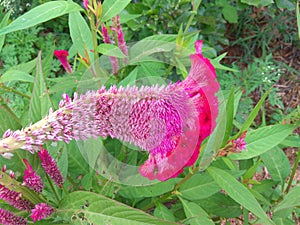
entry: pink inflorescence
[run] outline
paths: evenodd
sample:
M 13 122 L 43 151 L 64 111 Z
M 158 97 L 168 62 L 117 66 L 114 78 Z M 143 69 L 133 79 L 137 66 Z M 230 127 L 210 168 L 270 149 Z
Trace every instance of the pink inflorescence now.
M 35 205 L 34 209 L 32 209 L 32 213 L 30 217 L 32 218 L 34 222 L 44 219 L 51 215 L 54 211 L 54 209 L 49 205 L 45 203 L 42 203 Z
M 21 210 L 25 210 L 29 212 L 31 210 L 32 206 L 32 205 L 29 201 L 22 198 L 22 194 L 15 191 L 11 190 L 0 184 L 0 199 L 2 199 L 4 200 L 14 207 Z
M 59 60 L 66 71 L 68 73 L 72 73 L 72 69 L 70 64 L 69 63 L 67 58 L 69 54 L 68 51 L 64 50 L 55 50 L 54 53 L 55 57 Z
M 33 131 L 13 132 L 8 134 L 25 143 L 22 148 L 32 151 L 47 140 L 58 141 L 85 140 L 89 138 L 106 137 L 108 136 L 132 143 L 149 152 L 149 158 L 140 168 L 140 173 L 150 179 L 166 180 L 177 175 L 182 172 L 184 167 L 193 165 L 199 156 L 200 146 L 203 140 L 210 135 L 216 125 L 216 120 L 218 113 L 218 101 L 215 95 L 219 88 L 214 68 L 208 59 L 204 58 L 201 52 L 202 41 L 197 41 L 196 46 L 196 54 L 191 55 L 191 68 L 188 76 L 184 81 L 164 86 L 139 87 L 118 87 L 112 86 L 108 90 L 104 87 L 97 91 L 90 91 L 81 95 L 74 93 L 73 99 L 64 94 L 58 110 L 54 112 L 50 111 L 49 115 L 45 118 L 47 122 L 40 128 Z
M 39 157 L 41 161 L 41 164 L 45 171 L 55 183 L 58 187 L 62 188 L 63 184 L 63 180 L 64 181 L 61 173 L 57 166 L 56 162 L 55 161 L 50 155 L 46 149 L 44 149 L 41 147 L 39 152 L 38 153 Z
M 12 212 L 5 210 L 1 208 L 0 209 L 0 224 L 7 225 L 26 225 L 28 224 L 26 219 L 23 218 L 12 213 Z
M 30 165 L 26 159 L 23 159 L 24 162 L 27 168 L 28 169 L 24 170 L 24 174 L 23 181 L 26 186 L 31 189 L 39 193 L 42 192 L 44 185 L 40 176 L 38 176 L 34 170 L 33 170 L 31 165 Z

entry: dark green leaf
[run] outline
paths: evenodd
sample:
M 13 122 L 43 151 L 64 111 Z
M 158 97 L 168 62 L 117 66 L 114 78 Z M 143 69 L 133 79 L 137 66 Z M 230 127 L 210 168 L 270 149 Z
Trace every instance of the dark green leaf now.
M 296 186 L 285 196 L 284 197 L 283 201 L 278 204 L 274 209 L 275 212 L 289 208 L 298 207 L 300 206 L 300 186 Z
M 175 220 L 175 218 L 173 214 L 167 207 L 162 204 L 163 203 L 158 202 L 156 205 L 154 212 L 154 216 L 155 216 L 162 219 L 174 222 Z
M 281 143 L 289 134 L 293 132 L 293 130 L 297 128 L 297 126 L 285 124 L 281 124 L 277 125 L 273 125 L 260 128 L 256 130 L 252 130 L 247 133 L 245 140 L 247 144 L 246 150 L 243 150 L 242 152 L 234 154 L 230 154 L 229 157 L 234 160 L 247 159 L 249 159 L 257 156 L 264 153 Z
M 154 217 L 142 211 L 128 206 L 99 194 L 89 192 L 77 191 L 66 196 L 62 201 L 58 210 L 58 214 L 66 220 L 73 224 L 79 223 L 81 220 L 80 215 L 84 214 L 85 221 L 91 224 L 92 223 L 96 224 L 125 225 L 166 225 L 177 224 L 172 222 L 162 220 Z
M 196 203 L 187 201 L 180 198 L 181 201 L 185 212 L 185 214 L 188 219 L 188 224 L 193 225 L 203 224 L 208 225 L 214 225 L 215 223 L 211 220 L 206 212 L 198 205 Z
M 222 10 L 222 13 L 225 19 L 230 23 L 237 23 L 238 21 L 238 19 L 237 8 L 232 6 L 228 4 L 224 6 Z
M 279 147 L 275 147 L 261 155 L 261 157 L 267 169 L 271 176 L 274 181 L 280 181 L 283 186 L 285 181 L 285 180 L 288 175 L 289 175 L 290 169 L 290 164 L 288 159 L 286 155 Z
M 8 23 L 11 12 L 12 11 L 10 11 L 6 13 L 2 20 L 0 24 L 0 29 L 1 29 L 7 25 Z M 5 35 L 0 35 L 0 51 L 1 53 L 2 48 L 4 44 L 5 39 Z
M 6 34 L 12 32 L 19 30 L 25 29 L 36 25 L 47 21 L 65 14 L 82 10 L 82 8 L 77 4 L 71 1 L 50 1 L 36 7 L 27 12 L 23 15 L 19 17 L 10 24 L 4 28 L 0 29 L 0 35 Z
M 234 106 L 235 101 L 234 100 L 235 95 L 234 94 L 234 88 L 232 88 L 229 95 L 227 99 L 226 108 L 226 127 L 224 136 L 222 144 L 222 147 L 225 146 L 228 141 L 229 138 L 232 131 L 233 124 L 234 110 L 235 107 Z
M 263 220 L 265 224 L 274 224 L 266 214 L 257 201 L 248 189 L 243 185 L 239 182 L 232 176 L 228 173 L 223 170 L 213 167 L 206 168 L 210 174 L 219 185 L 221 188 L 225 190 L 230 197 L 247 209 L 253 213 L 258 217 Z
M 220 188 L 216 182 L 213 179 L 207 172 L 203 173 L 200 173 L 193 176 L 182 185 L 179 190 L 183 198 L 190 200 L 194 200 L 206 198 L 214 194 L 220 190 Z

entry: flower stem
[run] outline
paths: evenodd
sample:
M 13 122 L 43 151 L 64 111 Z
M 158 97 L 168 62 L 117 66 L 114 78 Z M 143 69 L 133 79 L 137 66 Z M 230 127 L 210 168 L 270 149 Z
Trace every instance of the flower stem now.
M 186 34 L 187 33 L 190 26 L 194 18 L 197 13 L 197 11 L 201 3 L 201 0 L 196 4 L 198 5 L 193 5 L 193 10 L 191 11 L 191 15 L 188 21 L 183 34 Z
M 292 184 L 292 182 L 294 178 L 298 165 L 298 163 L 300 159 L 300 148 L 298 148 L 296 159 L 295 159 L 291 174 L 289 180 L 288 185 L 285 192 L 288 193 L 290 188 Z
M 11 92 L 18 95 L 22 97 L 24 97 L 28 99 L 30 99 L 30 96 L 27 95 L 12 88 L 4 86 L 2 83 L 0 86 L 0 88 L 6 91 Z
M 46 174 L 46 177 L 54 194 L 55 198 L 57 202 L 57 206 L 60 201 L 57 191 L 52 182 L 48 174 Z

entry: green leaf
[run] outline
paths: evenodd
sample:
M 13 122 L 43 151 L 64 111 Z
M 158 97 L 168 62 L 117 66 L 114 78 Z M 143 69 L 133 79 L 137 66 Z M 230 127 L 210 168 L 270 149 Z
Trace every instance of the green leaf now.
M 294 10 L 296 5 L 294 5 L 296 4 L 288 0 L 275 0 L 276 4 L 278 8 L 290 10 Z
M 122 86 L 125 87 L 129 85 L 132 86 L 136 84 L 138 72 L 139 68 L 137 66 L 135 69 L 130 72 L 130 74 L 129 74 L 122 80 L 118 83 L 118 87 Z
M 98 46 L 96 50 L 100 53 L 104 55 L 117 57 L 118 58 L 126 58 L 127 56 L 122 52 L 118 46 L 111 44 L 102 44 Z
M 162 219 L 174 222 L 175 220 L 175 218 L 173 214 L 167 207 L 162 204 L 163 203 L 158 202 L 156 205 L 156 207 L 154 211 L 154 216 L 155 216 Z
M 125 186 L 125 185 L 120 189 L 119 194 L 123 196 L 124 197 L 132 199 L 140 198 L 151 197 L 159 196 L 172 190 L 173 190 L 174 186 L 182 179 L 176 178 L 175 179 L 171 179 L 164 182 L 159 182 L 155 184 L 144 186 L 134 186 L 136 187 L 129 186 Z
M 283 186 L 285 181 L 285 180 L 289 174 L 290 170 L 290 164 L 288 159 L 286 155 L 279 147 L 275 147 L 261 155 L 261 157 L 269 173 L 274 181 L 280 181 Z
M 18 70 L 9 70 L 3 74 L 0 78 L 0 82 L 20 81 L 33 83 L 35 78 L 26 72 Z
M 61 202 L 59 207 L 58 214 L 66 220 L 73 224 L 80 224 L 82 214 L 83 215 L 86 223 L 93 224 L 128 225 L 166 225 L 177 224 L 172 222 L 162 220 L 154 217 L 142 211 L 128 206 L 99 194 L 93 193 L 91 192 L 77 191 L 71 193 L 64 198 Z
M 228 54 L 226 52 L 222 54 L 215 58 L 210 60 L 213 65 L 216 69 L 225 70 L 234 72 L 238 72 L 237 70 L 223 65 L 219 62 Z
M 100 20 L 100 24 L 107 21 L 108 20 L 120 13 L 130 2 L 130 0 L 105 0 L 102 6 L 102 12 L 103 12 L 102 16 Z
M 235 98 L 234 92 L 234 88 L 232 88 L 229 95 L 227 99 L 226 108 L 226 127 L 224 136 L 222 144 L 222 147 L 225 146 L 228 141 L 229 138 L 232 130 L 233 125 L 234 109 L 235 109 L 234 104 L 235 103 L 234 96 Z
M 269 95 L 270 91 L 270 90 L 263 95 L 257 104 L 251 112 L 242 126 L 239 132 L 232 138 L 234 139 L 238 138 L 240 136 L 246 131 L 247 131 L 258 114 L 260 108 L 267 97 Z
M 237 23 L 238 21 L 238 17 L 237 8 L 232 6 L 228 4 L 227 4 L 223 7 L 222 12 L 222 13 L 225 19 L 230 23 Z
M 94 58 L 92 53 L 91 50 L 94 50 L 93 42 L 91 32 L 85 20 L 79 12 L 74 12 L 69 14 L 69 24 L 70 34 L 73 44 L 73 48 L 84 57 L 85 56 L 85 52 L 84 50 L 86 49 L 88 53 L 91 60 L 93 61 Z
M 209 173 L 219 185 L 220 187 L 226 191 L 229 196 L 241 205 L 263 220 L 265 224 L 274 224 L 266 214 L 257 201 L 253 196 L 249 190 L 228 173 L 223 170 L 213 167 L 212 167 L 207 168 L 207 169 Z
M 296 5 L 296 13 L 297 21 L 298 33 L 298 37 L 300 40 L 300 13 L 299 4 L 299 0 L 297 5 L 296 3 L 297 7 Z
M 285 196 L 284 197 L 283 201 L 282 201 L 274 208 L 274 212 L 275 212 L 286 209 L 295 207 L 299 207 L 300 205 L 300 187 L 299 185 L 295 187 Z
M 207 172 L 203 173 L 200 173 L 193 176 L 182 185 L 179 190 L 183 198 L 190 200 L 204 199 L 216 193 L 220 190 L 220 188 L 216 182 L 213 179 Z
M 230 154 L 229 157 L 234 160 L 247 159 L 249 159 L 257 156 L 264 153 L 281 143 L 287 136 L 293 132 L 293 130 L 297 128 L 297 126 L 286 124 L 281 124 L 277 125 L 273 125 L 260 128 L 256 130 L 252 130 L 247 133 L 245 140 L 247 144 L 246 150 L 243 150 L 242 152 L 234 154 Z
M 259 6 L 259 4 L 263 1 L 261 0 L 241 0 L 241 3 L 244 3 L 250 5 L 257 6 L 255 7 Z
M 211 220 L 206 212 L 198 205 L 196 203 L 187 201 L 180 198 L 180 200 L 183 206 L 185 214 L 188 219 L 188 224 L 193 225 L 203 224 L 208 225 L 214 225 L 215 223 Z
M 5 104 L 2 102 L 2 98 L 0 98 L 0 135 L 2 138 L 3 133 L 7 130 L 9 129 L 14 130 L 21 128 L 21 124 L 19 120 L 12 110 Z
M 10 24 L 4 28 L 0 29 L 0 35 L 6 34 L 12 32 L 19 30 L 25 29 L 36 25 L 47 21 L 65 14 L 82 10 L 82 8 L 77 4 L 71 1 L 51 1 L 46 3 L 45 3 L 34 8 L 27 12 L 23 15 L 19 17 Z
M 33 123 L 36 122 L 44 117 L 49 112 L 49 108 L 53 107 L 47 88 L 45 81 L 43 72 L 42 63 L 41 52 L 39 52 L 39 53 L 36 66 L 36 74 L 34 82 L 32 97 L 30 101 L 29 108 L 28 117 L 29 123 Z
M 8 23 L 11 12 L 12 11 L 10 11 L 6 13 L 2 20 L 0 24 L 0 29 L 1 29 L 7 25 Z M 1 53 L 2 48 L 4 44 L 5 39 L 5 35 L 0 35 L 0 51 Z

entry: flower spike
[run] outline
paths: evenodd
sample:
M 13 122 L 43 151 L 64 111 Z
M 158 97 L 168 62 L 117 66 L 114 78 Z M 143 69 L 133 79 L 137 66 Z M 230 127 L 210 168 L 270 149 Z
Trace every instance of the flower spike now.
M 68 51 L 64 50 L 55 50 L 54 53 L 55 57 L 59 60 L 67 73 L 72 73 L 72 69 L 70 64 L 69 63 L 67 58 L 69 54 Z
M 38 176 L 34 170 L 33 171 L 32 167 L 26 159 L 23 159 L 23 161 L 28 169 L 24 170 L 24 174 L 23 181 L 26 186 L 31 189 L 39 193 L 41 193 L 44 186 L 44 185 L 40 176 Z
M 14 214 L 11 212 L 4 209 L 0 208 L 0 224 L 7 225 L 26 225 L 28 224 L 26 219 L 23 218 Z
M 44 219 L 51 215 L 54 211 L 54 209 L 49 205 L 45 203 L 42 203 L 35 205 L 34 209 L 32 209 L 32 213 L 30 217 L 32 218 L 34 222 Z

